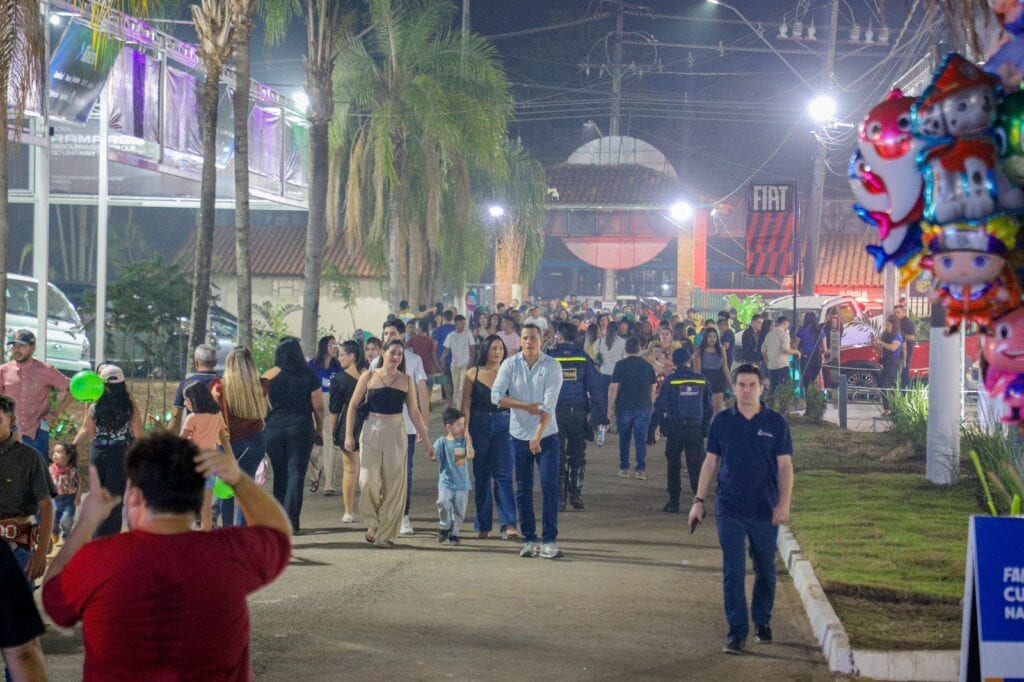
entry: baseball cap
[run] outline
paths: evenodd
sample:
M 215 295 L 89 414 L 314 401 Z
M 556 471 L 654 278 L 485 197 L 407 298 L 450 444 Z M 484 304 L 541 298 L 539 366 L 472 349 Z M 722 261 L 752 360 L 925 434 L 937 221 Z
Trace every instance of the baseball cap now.
M 112 384 L 124 383 L 125 379 L 123 371 L 120 367 L 110 364 L 105 364 L 99 372 L 101 378 L 107 383 Z
M 36 338 L 33 332 L 23 329 L 16 331 L 12 339 L 8 340 L 7 345 L 34 345 L 36 342 Z

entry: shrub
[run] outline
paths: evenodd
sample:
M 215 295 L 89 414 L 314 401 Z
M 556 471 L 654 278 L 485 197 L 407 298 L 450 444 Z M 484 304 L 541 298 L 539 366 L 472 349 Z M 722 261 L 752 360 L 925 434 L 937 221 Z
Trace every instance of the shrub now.
M 300 309 L 297 305 L 274 305 L 269 302 L 264 302 L 253 306 L 254 315 L 253 354 L 253 359 L 258 369 L 261 373 L 274 366 L 274 359 L 276 348 L 281 338 L 293 334 L 285 320 L 288 315 Z
M 805 416 L 815 423 L 822 423 L 828 402 L 827 394 L 815 385 L 812 385 L 807 388 L 805 398 L 806 405 Z
M 970 423 L 961 428 L 962 448 L 969 452 L 979 478 L 980 492 L 985 496 L 987 509 L 994 515 L 1012 514 L 1015 504 L 1019 508 L 1019 500 L 1024 497 L 1024 484 L 1020 473 L 1024 467 L 1024 456 L 1022 456 L 1020 439 L 1016 431 L 1009 433 L 1003 426 L 990 430 L 986 430 L 976 423 Z
M 790 381 L 777 388 L 773 394 L 769 397 L 768 402 L 769 406 L 774 410 L 784 415 L 788 413 L 796 397 L 796 386 Z
M 927 387 L 918 387 L 905 390 L 897 390 L 889 391 L 888 406 L 892 414 L 891 432 L 905 436 L 912 442 L 916 454 L 923 457 L 927 450 L 928 399 Z

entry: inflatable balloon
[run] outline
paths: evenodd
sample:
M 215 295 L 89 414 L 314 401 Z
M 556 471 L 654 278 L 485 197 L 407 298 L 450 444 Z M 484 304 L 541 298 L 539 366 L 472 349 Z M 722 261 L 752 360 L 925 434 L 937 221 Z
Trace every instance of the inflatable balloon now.
M 1024 141 L 1022 141 L 1022 132 L 1024 132 L 1024 92 L 1019 91 L 1006 96 L 998 107 L 995 135 L 1004 171 L 1011 181 L 1019 186 L 1024 184 Z
M 234 493 L 233 488 L 217 476 L 215 479 L 214 490 L 214 496 L 219 499 L 224 500 L 230 499 L 234 497 Z
M 73 397 L 79 401 L 89 403 L 97 401 L 104 394 L 105 388 L 105 382 L 96 372 L 89 370 L 82 370 L 74 375 L 70 382 L 70 391 Z
M 1002 399 L 1010 409 L 1002 421 L 1009 423 L 1019 423 L 1023 421 L 1021 410 L 1024 405 L 1024 308 L 1018 307 L 997 320 L 992 334 L 983 340 L 982 352 L 988 365 L 984 383 L 986 389 L 991 397 Z
M 1024 208 L 1024 191 L 1010 183 L 998 162 L 998 150 L 991 135 L 996 115 L 996 106 L 1001 95 L 999 79 L 985 72 L 958 54 L 952 53 L 946 57 L 932 82 L 912 108 L 911 122 L 914 134 L 930 144 L 918 157 L 925 184 L 924 218 L 932 223 L 944 224 L 960 221 L 982 220 L 996 213 L 1018 212 Z

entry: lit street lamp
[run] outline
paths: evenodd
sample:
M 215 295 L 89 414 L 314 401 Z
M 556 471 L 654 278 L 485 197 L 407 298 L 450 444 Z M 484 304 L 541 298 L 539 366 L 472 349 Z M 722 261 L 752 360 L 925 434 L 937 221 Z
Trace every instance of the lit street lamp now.
M 496 219 L 503 217 L 505 213 L 505 209 L 499 205 L 490 205 L 487 210 L 491 218 Z
M 808 112 L 813 121 L 820 123 L 829 123 L 835 120 L 838 109 L 838 106 L 834 98 L 826 94 L 815 97 L 808 105 Z
M 310 102 L 308 94 L 304 91 L 299 91 L 292 96 L 293 102 L 300 112 L 305 113 L 309 106 Z
M 669 206 L 669 214 L 672 220 L 678 223 L 684 222 L 693 217 L 693 207 L 688 203 L 684 201 L 678 201 Z

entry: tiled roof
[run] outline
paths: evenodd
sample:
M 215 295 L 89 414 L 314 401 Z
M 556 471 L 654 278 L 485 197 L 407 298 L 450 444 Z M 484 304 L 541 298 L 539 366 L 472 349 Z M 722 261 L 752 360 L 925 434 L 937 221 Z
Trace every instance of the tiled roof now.
M 692 194 L 680 182 L 669 176 L 640 165 L 601 165 L 559 164 L 549 169 L 546 174 L 548 186 L 557 190 L 559 200 L 550 202 L 552 207 L 562 204 L 576 206 L 641 207 L 664 208 L 679 200 L 688 199 L 692 201 Z
M 250 262 L 252 275 L 262 275 L 302 277 L 304 268 L 306 231 L 304 227 L 252 226 L 250 241 Z M 361 250 L 349 248 L 342 239 L 332 246 L 325 246 L 324 264 L 335 263 L 342 275 L 369 278 L 382 277 L 383 273 L 372 265 Z M 235 255 L 234 226 L 219 226 L 215 228 L 212 267 L 214 273 L 235 273 Z M 195 233 L 180 252 L 190 258 L 195 248 Z
M 865 247 L 878 241 L 877 231 L 869 226 L 858 226 L 841 232 L 825 233 L 821 235 L 820 248 L 818 256 L 818 284 L 824 286 L 883 287 L 883 275 L 875 271 L 873 258 L 865 251 Z

